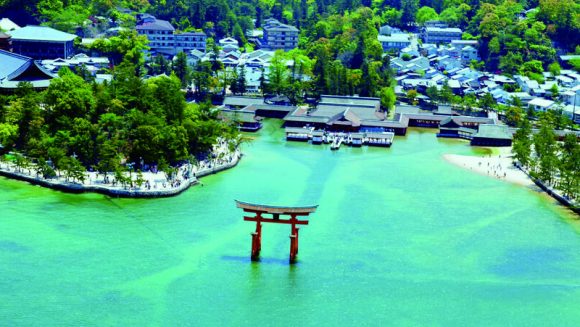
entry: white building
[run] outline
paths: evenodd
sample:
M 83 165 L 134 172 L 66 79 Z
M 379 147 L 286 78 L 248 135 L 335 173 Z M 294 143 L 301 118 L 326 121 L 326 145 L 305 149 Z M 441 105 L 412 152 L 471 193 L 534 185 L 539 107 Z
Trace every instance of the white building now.
M 461 40 L 462 34 L 461 29 L 457 28 L 452 28 L 430 27 L 426 27 L 424 33 L 424 43 L 449 43 L 454 40 Z
M 479 60 L 479 57 L 477 49 L 472 46 L 467 45 L 469 46 L 464 46 L 461 50 L 461 57 L 462 61 L 464 64 L 468 64 L 473 60 Z
M 159 53 L 167 55 L 174 55 L 181 51 L 186 52 L 196 49 L 201 51 L 205 51 L 206 45 L 206 34 L 202 32 L 191 32 L 175 34 L 175 28 L 168 21 L 156 19 L 155 17 L 147 14 L 139 14 L 137 18 L 138 22 L 136 29 L 138 34 L 146 36 L 149 41 L 149 45 L 151 52 Z
M 386 35 L 378 35 L 378 39 L 382 46 L 384 53 L 389 51 L 394 50 L 398 51 L 411 45 L 411 39 L 409 34 L 398 33 L 400 34 L 392 34 L 388 36 Z
M 528 107 L 534 110 L 534 111 L 545 112 L 550 109 L 555 105 L 555 102 L 547 99 L 541 98 L 535 98 L 528 103 Z

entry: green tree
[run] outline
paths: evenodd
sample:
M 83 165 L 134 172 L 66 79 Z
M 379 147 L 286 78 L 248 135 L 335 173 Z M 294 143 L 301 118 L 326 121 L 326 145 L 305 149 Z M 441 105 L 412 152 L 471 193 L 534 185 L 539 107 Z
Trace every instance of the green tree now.
M 513 142 L 513 146 L 512 151 L 516 160 L 524 167 L 529 167 L 530 163 L 531 163 L 532 145 L 531 135 L 532 131 L 530 123 L 527 119 L 522 119 L 520 122 L 519 129 L 514 133 Z
M 570 133 L 565 136 L 565 138 L 560 150 L 561 153 L 559 165 L 560 179 L 560 183 L 559 188 L 563 191 L 565 195 L 576 200 L 580 193 L 580 147 L 576 135 Z
M 269 67 L 268 78 L 270 87 L 272 91 L 277 94 L 282 94 L 287 86 L 288 71 L 286 65 L 286 61 L 284 57 L 284 53 L 278 49 L 273 56 Z
M 111 58 L 113 64 L 118 64 L 124 60 L 134 65 L 138 72 L 143 67 L 145 60 L 143 55 L 143 51 L 149 49 L 148 45 L 148 38 L 144 35 L 140 35 L 135 31 L 121 30 L 117 36 L 114 36 L 107 39 L 98 39 L 90 45 L 90 49 L 98 51 L 106 55 Z
M 415 22 L 415 18 L 419 7 L 419 0 L 402 0 L 401 3 L 401 23 L 404 25 L 409 25 Z
M 539 171 L 536 171 L 538 177 L 542 180 L 550 184 L 553 182 L 554 175 L 556 171 L 558 162 L 557 153 L 556 135 L 555 134 L 552 126 L 548 119 L 543 119 L 538 133 L 533 136 L 535 153 L 538 159 L 539 167 Z
M 381 106 L 384 110 L 388 112 L 394 107 L 396 99 L 396 96 L 393 88 L 389 87 L 382 87 L 380 93 L 380 98 Z
M 556 62 L 552 62 L 554 63 L 550 64 L 548 68 L 553 77 L 560 75 L 561 69 L 560 65 Z
M 417 12 L 416 17 L 416 21 L 419 25 L 423 25 L 428 21 L 434 20 L 438 20 L 439 16 L 436 11 L 432 8 L 431 7 L 423 6 Z
M 439 91 L 437 87 L 438 86 L 432 85 L 428 87 L 426 91 L 426 95 L 430 98 L 433 103 L 437 103 L 439 100 Z
M 416 90 L 412 89 L 407 92 L 407 97 L 412 104 L 414 105 L 416 104 L 416 100 L 418 95 L 418 92 Z
M 191 80 L 191 76 L 192 72 L 187 62 L 187 55 L 182 51 L 177 54 L 175 59 L 173 62 L 173 71 L 179 79 L 181 83 L 181 88 L 186 88 L 189 84 Z

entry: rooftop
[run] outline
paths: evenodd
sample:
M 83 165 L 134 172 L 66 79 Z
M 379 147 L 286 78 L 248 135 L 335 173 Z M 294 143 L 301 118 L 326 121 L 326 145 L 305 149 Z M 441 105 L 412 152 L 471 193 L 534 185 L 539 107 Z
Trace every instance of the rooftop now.
M 175 29 L 171 24 L 170 22 L 163 20 L 155 19 L 155 20 L 151 22 L 147 21 L 143 22 L 143 23 L 136 26 L 137 31 L 138 30 L 157 30 L 174 31 Z
M 9 31 L 17 29 L 21 28 L 20 27 L 8 18 L 4 18 L 0 19 L 0 29 L 4 30 L 5 31 Z
M 263 27 L 264 31 L 289 31 L 296 32 L 300 31 L 295 27 L 290 25 L 283 24 L 278 21 L 274 19 L 269 19 Z
M 239 96 L 229 96 L 224 99 L 224 106 L 244 106 L 257 105 L 264 104 L 264 99 L 262 98 L 258 98 Z
M 410 38 L 408 34 L 404 34 L 401 33 L 397 34 L 392 34 L 389 36 L 384 35 L 380 35 L 378 36 L 378 40 L 381 42 L 410 42 Z
M 32 83 L 33 87 L 47 88 L 51 80 L 54 76 L 39 65 L 30 58 L 2 50 L 0 50 L 0 88 L 5 89 L 16 89 L 20 81 L 27 81 Z
M 447 32 L 462 33 L 462 30 L 458 28 L 450 28 L 432 27 L 427 27 L 426 30 L 428 32 Z
M 546 108 L 552 106 L 554 103 L 554 101 L 545 99 L 543 98 L 535 98 L 529 102 L 529 105 L 531 105 L 539 107 L 544 107 Z
M 13 73 L 18 70 L 25 65 L 27 65 L 31 60 L 30 58 L 10 52 L 2 50 L 0 50 L 0 80 L 6 78 Z
M 13 40 L 47 41 L 58 42 L 65 42 L 74 40 L 77 36 L 73 34 L 67 33 L 45 26 L 40 26 L 28 25 L 28 26 L 18 29 L 9 32 Z
M 378 107 L 380 104 L 380 98 L 364 97 L 338 96 L 332 95 L 321 95 L 321 99 L 319 104 L 327 104 L 350 105 L 359 106 Z
M 502 125 L 488 124 L 481 124 L 477 133 L 473 137 L 481 138 L 504 139 L 512 139 L 512 136 L 507 126 Z

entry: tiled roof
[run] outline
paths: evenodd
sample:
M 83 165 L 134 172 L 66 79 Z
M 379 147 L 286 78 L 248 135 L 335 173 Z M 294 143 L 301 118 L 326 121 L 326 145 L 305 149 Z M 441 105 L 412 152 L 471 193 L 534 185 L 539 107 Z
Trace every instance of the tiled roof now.
M 29 66 L 31 60 L 30 58 L 13 53 L 2 50 L 0 50 L 0 80 L 9 77 L 14 73 L 20 70 L 24 69 Z
M 38 26 L 28 25 L 28 26 L 18 29 L 9 32 L 13 40 L 29 40 L 33 41 L 36 40 L 43 41 L 64 42 L 71 41 L 78 37 L 72 34 L 67 33 L 45 26 Z
M 31 58 L 5 51 L 0 50 L 0 89 L 14 89 L 18 87 L 19 82 L 24 81 L 32 82 L 33 87 L 38 88 L 44 88 L 48 87 L 50 80 L 54 75 L 49 72 L 31 59 Z
M 479 129 L 478 133 L 474 135 L 474 137 L 481 138 L 504 139 L 512 139 L 512 136 L 508 129 L 508 127 L 503 125 L 484 124 L 479 125 Z
M 145 22 L 141 24 L 136 26 L 137 31 L 138 30 L 159 30 L 174 31 L 175 29 L 171 24 L 170 22 L 163 20 L 156 19 L 155 21 L 151 22 Z

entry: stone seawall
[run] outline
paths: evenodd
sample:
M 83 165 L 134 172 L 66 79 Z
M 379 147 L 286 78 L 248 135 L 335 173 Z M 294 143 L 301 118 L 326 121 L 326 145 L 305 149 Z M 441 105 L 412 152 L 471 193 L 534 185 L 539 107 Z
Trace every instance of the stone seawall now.
M 238 163 L 242 156 L 241 153 L 235 156 L 233 161 L 225 164 L 201 170 L 195 173 L 195 177 L 183 181 L 179 186 L 161 190 L 117 188 L 106 185 L 87 185 L 76 183 L 47 179 L 37 178 L 33 176 L 15 171 L 11 171 L 4 168 L 0 168 L 0 176 L 27 182 L 33 185 L 37 185 L 48 188 L 64 192 L 77 194 L 87 192 L 93 192 L 113 197 L 126 198 L 156 198 L 176 196 L 186 190 L 190 187 L 199 183 L 199 178 L 213 174 L 235 167 Z
M 563 205 L 569 208 L 576 213 L 580 215 L 580 206 L 578 206 L 570 200 L 566 198 L 547 185 L 543 183 L 540 179 L 532 177 L 524 168 L 517 164 L 516 167 L 526 174 L 534 183 L 549 195 L 555 199 Z
M 534 183 L 549 195 L 556 199 L 559 202 L 563 205 L 567 206 L 568 207 L 573 211 L 578 214 L 580 214 L 580 207 L 576 206 L 573 202 L 556 192 L 551 188 L 543 183 L 541 180 L 537 179 L 533 179 Z

